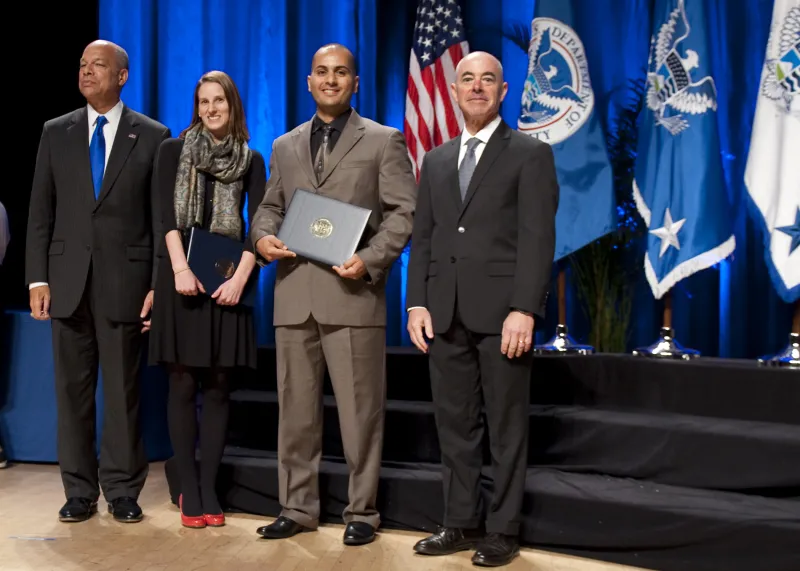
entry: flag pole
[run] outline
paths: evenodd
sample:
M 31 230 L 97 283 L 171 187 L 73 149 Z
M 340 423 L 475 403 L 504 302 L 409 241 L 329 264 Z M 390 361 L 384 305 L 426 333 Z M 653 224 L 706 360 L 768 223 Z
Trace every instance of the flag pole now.
M 769 365 L 774 366 L 800 369 L 800 299 L 795 301 L 793 319 L 788 345 L 780 352 L 773 356 L 762 357 L 757 360 L 761 365 Z
M 700 352 L 696 350 L 685 348 L 678 342 L 674 339 L 674 331 L 672 325 L 673 310 L 672 305 L 672 291 L 667 291 L 663 297 L 663 306 L 662 327 L 660 328 L 659 339 L 654 343 L 646 347 L 641 347 L 636 349 L 631 353 L 635 356 L 665 359 L 690 360 L 700 356 Z
M 671 292 L 667 292 L 664 298 L 663 323 L 663 327 L 671 329 L 672 327 L 672 301 Z
M 586 355 L 595 353 L 593 346 L 578 344 L 568 333 L 568 329 L 566 325 L 566 276 L 565 263 L 561 263 L 557 279 L 558 323 L 556 327 L 556 334 L 545 345 L 536 345 L 534 348 L 534 353 L 540 355 L 550 355 L 554 354 L 565 355 Z

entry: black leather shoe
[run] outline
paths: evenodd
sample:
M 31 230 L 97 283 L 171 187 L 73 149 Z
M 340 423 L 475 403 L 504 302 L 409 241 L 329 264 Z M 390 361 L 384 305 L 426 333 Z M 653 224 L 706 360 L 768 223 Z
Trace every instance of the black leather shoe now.
M 285 539 L 308 530 L 304 526 L 284 516 L 280 516 L 272 524 L 258 528 L 257 533 L 266 539 Z
M 71 497 L 59 511 L 59 521 L 64 522 L 80 522 L 88 520 L 97 510 L 97 502 L 87 498 L 77 497 Z
M 474 531 L 468 531 L 457 528 L 440 527 L 437 533 L 419 541 L 415 544 L 414 549 L 418 554 L 435 556 L 444 555 L 448 555 L 474 548 L 477 542 L 478 537 L 478 533 Z
M 519 549 L 518 538 L 497 533 L 489 533 L 479 544 L 475 553 L 472 558 L 472 563 L 478 566 L 489 567 L 494 567 L 508 565 L 519 555 Z
M 143 513 L 136 500 L 130 497 L 122 497 L 108 501 L 108 512 L 112 514 L 115 520 L 124 523 L 131 523 L 140 522 L 143 518 Z
M 343 539 L 343 543 L 346 545 L 353 546 L 364 545 L 372 542 L 375 538 L 375 528 L 368 523 L 357 521 L 351 521 L 346 527 Z

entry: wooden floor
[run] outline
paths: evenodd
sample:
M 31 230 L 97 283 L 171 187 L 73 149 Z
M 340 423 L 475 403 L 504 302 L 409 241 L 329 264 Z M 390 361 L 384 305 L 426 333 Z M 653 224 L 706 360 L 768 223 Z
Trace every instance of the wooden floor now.
M 225 528 L 194 530 L 181 527 L 177 509 L 170 503 L 162 464 L 153 464 L 140 502 L 145 513 L 145 520 L 137 524 L 120 524 L 112 519 L 103 500 L 98 503 L 98 514 L 87 522 L 66 525 L 57 521 L 57 511 L 65 501 L 57 467 L 21 464 L 0 471 L 0 569 L 7 571 L 84 571 L 93 570 L 124 571 L 414 571 L 451 571 L 473 569 L 468 552 L 446 557 L 422 557 L 413 553 L 412 546 L 424 534 L 383 530 L 373 544 L 361 547 L 345 547 L 341 540 L 343 526 L 325 525 L 316 533 L 306 533 L 285 541 L 267 541 L 259 538 L 254 531 L 267 520 L 260 517 L 236 514 L 229 516 Z M 506 570 L 565 571 L 612 571 L 632 568 L 527 549 Z

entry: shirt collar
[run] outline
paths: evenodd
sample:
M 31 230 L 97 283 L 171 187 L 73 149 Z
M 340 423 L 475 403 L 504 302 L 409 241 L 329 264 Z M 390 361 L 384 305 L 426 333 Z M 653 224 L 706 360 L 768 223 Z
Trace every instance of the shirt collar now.
M 352 107 L 334 119 L 330 124 L 333 129 L 341 133 L 344 129 L 352 112 Z M 319 116 L 315 114 L 312 123 L 312 133 L 313 133 L 320 129 L 326 124 Z
M 120 99 L 115 106 L 106 113 L 104 115 L 108 121 L 109 125 L 116 127 L 119 123 L 122 114 L 123 104 Z M 89 104 L 87 104 L 88 117 L 90 128 L 94 128 L 97 120 L 100 114 Z
M 478 138 L 482 143 L 487 144 L 489 140 L 499 125 L 502 119 L 499 114 L 496 117 L 476 134 L 472 136 L 465 128 L 462 132 L 461 141 L 461 146 L 466 145 L 469 140 L 474 137 Z

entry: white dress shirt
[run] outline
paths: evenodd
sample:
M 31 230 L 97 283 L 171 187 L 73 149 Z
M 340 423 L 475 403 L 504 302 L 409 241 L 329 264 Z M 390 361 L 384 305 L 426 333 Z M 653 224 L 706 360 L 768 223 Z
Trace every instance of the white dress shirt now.
M 480 143 L 476 145 L 475 149 L 476 167 L 479 162 L 483 152 L 489 140 L 501 122 L 501 117 L 498 115 L 475 135 L 471 135 L 466 129 L 462 130 L 458 160 L 458 167 L 459 169 L 468 149 L 467 142 L 474 137 L 479 139 Z M 406 311 L 410 312 L 412 310 L 421 307 L 411 307 Z
M 122 101 L 118 101 L 116 105 L 104 115 L 108 121 L 103 128 L 103 133 L 105 141 L 105 156 L 104 167 L 107 166 L 110 155 L 121 117 L 123 106 Z M 89 134 L 88 144 L 91 144 L 91 140 L 93 136 L 99 114 L 91 105 L 87 105 L 88 126 Z
M 103 127 L 103 133 L 105 141 L 105 150 L 104 173 L 107 166 L 121 117 L 123 106 L 122 101 L 118 101 L 116 105 L 105 114 L 107 122 Z M 89 136 L 87 144 L 91 144 L 91 140 L 94 134 L 97 120 L 100 115 L 91 105 L 87 104 L 87 110 L 88 130 Z M 45 282 L 36 282 L 30 284 L 29 289 L 40 286 L 49 285 Z
M 473 136 L 467 130 L 462 130 L 458 162 L 459 169 L 468 149 L 467 142 L 474 137 L 479 139 L 480 143 L 475 147 L 476 165 L 478 164 L 485 148 L 489 140 L 501 122 L 501 118 L 499 115 Z

